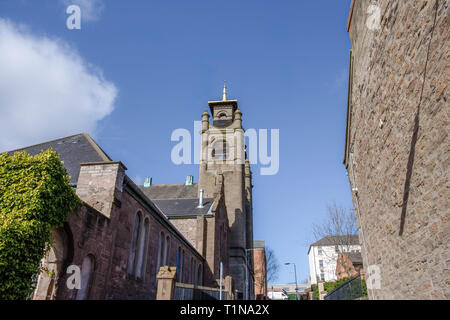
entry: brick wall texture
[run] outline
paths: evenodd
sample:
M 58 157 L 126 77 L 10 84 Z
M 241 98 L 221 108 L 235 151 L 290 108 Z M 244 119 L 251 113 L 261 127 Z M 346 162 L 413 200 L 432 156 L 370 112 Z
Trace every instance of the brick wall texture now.
M 449 55 L 450 2 L 446 0 L 382 0 L 378 1 L 354 0 L 349 30 L 352 47 L 352 62 L 349 98 L 350 106 L 346 161 L 356 210 L 365 268 L 377 264 L 380 268 L 380 289 L 369 290 L 369 299 L 450 299 L 450 275 L 449 264 L 450 216 L 449 169 L 450 159 L 448 81 L 450 73 Z M 369 7 L 374 4 L 380 8 L 380 24 L 378 29 L 368 27 Z M 353 153 L 353 162 L 348 155 Z

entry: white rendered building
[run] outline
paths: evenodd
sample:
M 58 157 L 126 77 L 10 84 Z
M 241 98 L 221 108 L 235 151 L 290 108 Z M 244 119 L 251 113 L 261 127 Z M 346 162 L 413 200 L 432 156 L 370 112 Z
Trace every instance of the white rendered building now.
M 322 280 L 326 282 L 337 280 L 336 269 L 336 265 L 339 252 L 361 252 L 361 247 L 359 243 L 358 235 L 343 235 L 341 236 L 327 236 L 310 245 L 308 252 L 310 271 L 309 280 L 311 284 L 316 284 L 318 280 Z

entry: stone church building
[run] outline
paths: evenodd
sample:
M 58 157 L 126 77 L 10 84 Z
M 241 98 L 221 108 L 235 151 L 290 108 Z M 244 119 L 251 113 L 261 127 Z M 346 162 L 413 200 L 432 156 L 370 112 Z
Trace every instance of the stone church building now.
M 252 179 L 249 162 L 245 150 L 241 114 L 237 100 L 227 100 L 224 87 L 223 100 L 209 102 L 212 119 L 210 124 L 208 111 L 202 113 L 201 158 L 198 183 L 194 183 L 189 175 L 184 184 L 152 185 L 149 178 L 143 186 L 136 185 L 126 174 L 127 167 L 120 161 L 113 161 L 89 135 L 84 133 L 47 142 L 21 149 L 33 155 L 50 147 L 59 154 L 82 205 L 71 214 L 63 227 L 53 231 L 53 245 L 42 262 L 46 270 L 37 277 L 37 286 L 33 299 L 156 299 L 157 275 L 162 266 L 176 267 L 176 282 L 186 284 L 216 288 L 219 286 L 221 264 L 228 296 L 237 299 L 253 299 L 252 257 L 249 253 L 253 243 L 252 200 Z M 80 268 L 81 286 L 73 288 L 71 277 L 76 268 Z

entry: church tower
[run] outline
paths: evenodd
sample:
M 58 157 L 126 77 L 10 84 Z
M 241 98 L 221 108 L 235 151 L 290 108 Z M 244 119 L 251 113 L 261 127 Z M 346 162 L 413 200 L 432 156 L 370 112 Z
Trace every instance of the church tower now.
M 253 244 L 252 193 L 252 179 L 249 161 L 245 152 L 244 131 L 242 124 L 242 114 L 238 107 L 238 100 L 227 100 L 226 86 L 224 85 L 222 101 L 208 101 L 212 118 L 212 123 L 209 122 L 209 115 L 206 110 L 202 115 L 201 150 L 199 180 L 199 191 L 203 190 L 205 197 L 213 198 L 217 191 L 216 184 L 223 180 L 223 189 L 230 233 L 228 239 L 229 267 L 230 273 L 234 280 L 234 285 L 239 297 L 243 299 L 252 299 L 253 281 L 249 270 L 253 270 L 252 255 L 251 249 Z

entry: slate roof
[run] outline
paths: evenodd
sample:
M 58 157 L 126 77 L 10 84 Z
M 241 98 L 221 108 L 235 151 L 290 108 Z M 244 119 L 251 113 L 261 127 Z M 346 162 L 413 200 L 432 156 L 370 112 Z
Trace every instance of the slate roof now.
M 347 245 L 359 245 L 359 239 L 358 235 L 336 235 L 332 236 L 327 236 L 311 244 L 311 246 L 329 246 L 346 244 Z
M 148 187 L 140 186 L 139 187 L 147 197 L 153 200 L 181 199 L 195 199 L 199 197 L 198 190 L 198 184 L 189 185 L 181 184 L 156 184 Z
M 152 200 L 159 209 L 168 217 L 186 217 L 190 216 L 207 215 L 213 203 L 213 199 L 207 197 L 204 201 L 203 208 L 198 208 L 199 199 L 181 199 L 159 200 Z
M 150 199 L 151 199 L 166 216 L 171 217 L 184 217 L 202 215 L 207 214 L 213 203 L 213 198 L 204 198 L 204 208 L 197 208 L 199 200 L 198 199 L 198 184 L 189 185 L 181 184 L 157 184 L 147 187 L 139 186 L 140 190 Z
M 76 185 L 78 179 L 80 168 L 80 163 L 92 162 L 113 161 L 96 143 L 88 134 L 84 133 L 74 135 L 62 138 L 27 147 L 8 152 L 11 154 L 18 151 L 25 151 L 31 155 L 35 155 L 44 150 L 51 148 L 60 155 L 60 159 L 64 162 L 63 165 L 70 177 L 70 185 Z
M 308 255 L 311 248 L 311 247 L 316 246 L 325 246 L 344 245 L 342 244 L 349 245 L 359 245 L 359 239 L 358 235 L 333 235 L 331 236 L 327 236 L 311 244 L 308 250 Z

